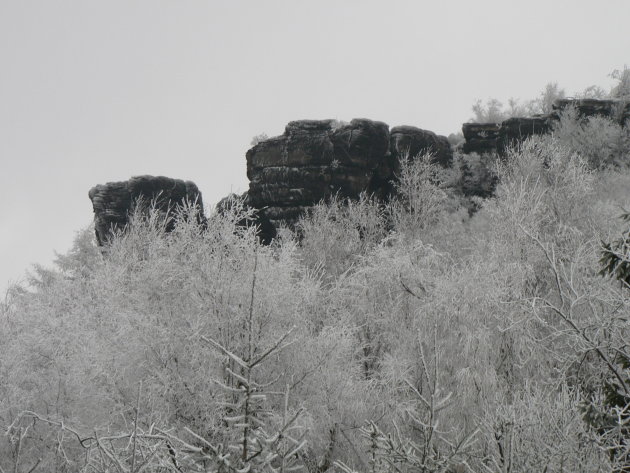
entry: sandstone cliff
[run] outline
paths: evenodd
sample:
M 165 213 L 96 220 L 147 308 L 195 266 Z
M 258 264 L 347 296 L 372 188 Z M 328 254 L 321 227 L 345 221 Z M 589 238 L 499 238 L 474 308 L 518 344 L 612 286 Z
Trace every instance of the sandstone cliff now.
M 254 208 L 263 209 L 272 222 L 293 224 L 310 207 L 334 194 L 355 199 L 363 191 L 385 198 L 393 192 L 392 183 L 398 171 L 397 163 L 401 156 L 413 157 L 425 151 L 432 152 L 437 163 L 448 167 L 452 161 L 452 152 L 447 139 L 432 132 L 409 126 L 395 127 L 390 131 L 386 123 L 364 119 L 354 119 L 350 123 L 336 127 L 333 120 L 305 120 L 290 122 L 286 127 L 283 135 L 268 139 L 256 145 L 247 152 L 247 173 L 250 180 L 247 202 Z
M 156 177 L 147 175 L 132 177 L 129 181 L 111 182 L 93 187 L 89 192 L 89 197 L 92 202 L 94 213 L 94 223 L 97 242 L 101 247 L 111 238 L 112 232 L 122 230 L 129 222 L 129 217 L 139 199 L 148 205 L 153 205 L 167 216 L 172 213 L 176 206 L 181 205 L 187 202 L 198 206 L 198 217 L 201 221 L 205 220 L 201 193 L 193 182 L 180 180 L 161 176 Z M 166 230 L 172 230 L 172 222 L 168 222 Z
M 499 123 L 463 123 L 462 130 L 465 140 L 462 149 L 464 153 L 489 153 L 496 152 L 500 155 L 504 155 L 508 147 L 516 144 L 531 136 L 550 133 L 561 113 L 569 107 L 575 107 L 578 115 L 583 118 L 598 116 L 609 118 L 623 125 L 630 117 L 630 104 L 620 100 L 581 99 L 557 99 L 553 105 L 553 111 L 549 114 L 530 117 L 514 117 Z

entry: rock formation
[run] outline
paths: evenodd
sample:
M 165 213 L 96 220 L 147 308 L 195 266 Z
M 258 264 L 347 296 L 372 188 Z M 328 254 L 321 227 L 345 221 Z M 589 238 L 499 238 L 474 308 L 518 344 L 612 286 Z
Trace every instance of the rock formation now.
M 153 205 L 167 216 L 177 206 L 187 202 L 192 203 L 198 207 L 197 217 L 200 223 L 205 221 L 202 198 L 201 194 L 194 182 L 162 177 L 146 176 L 132 177 L 129 181 L 111 182 L 93 187 L 89 192 L 89 197 L 92 202 L 94 213 L 94 223 L 96 236 L 99 246 L 106 244 L 111 237 L 113 231 L 123 230 L 128 223 L 130 214 L 140 198 L 144 203 Z M 167 224 L 167 231 L 172 230 L 173 226 L 172 221 Z
M 462 130 L 465 140 L 462 149 L 463 153 L 476 153 L 481 154 L 498 152 L 499 155 L 504 156 L 509 147 L 521 142 L 527 138 L 534 135 L 546 134 L 551 131 L 550 118 L 547 114 L 534 117 L 527 117 L 511 118 L 506 120 L 499 124 L 493 123 L 463 123 Z
M 427 152 L 432 153 L 434 162 L 444 167 L 451 167 L 453 158 L 453 152 L 447 138 L 426 130 L 411 126 L 398 126 L 391 129 L 390 134 L 390 153 L 396 164 L 400 159 L 406 156 L 412 158 L 420 154 Z
M 295 222 L 306 208 L 336 193 L 345 197 L 354 197 L 369 188 L 375 170 L 381 165 L 388 150 L 389 136 L 388 126 L 383 123 L 366 120 L 354 120 L 349 124 L 333 129 L 333 120 L 305 120 L 288 123 L 283 135 L 263 141 L 247 151 L 247 171 L 250 182 L 248 196 L 249 204 L 258 209 L 263 209 L 272 222 Z
M 579 115 L 584 118 L 596 116 L 600 116 L 614 119 L 616 114 L 616 109 L 619 105 L 619 100 L 607 99 L 557 99 L 553 104 L 553 109 L 556 115 L 568 107 L 572 106 L 575 107 Z
M 276 225 L 283 224 L 293 225 L 308 208 L 336 194 L 342 197 L 355 198 L 364 191 L 387 200 L 395 191 L 395 179 L 398 174 L 400 158 L 407 156 L 412 158 L 424 152 L 432 152 L 435 162 L 447 168 L 452 165 L 453 153 L 447 138 L 412 126 L 400 126 L 390 129 L 386 123 L 364 119 L 356 119 L 347 124 L 340 124 L 334 120 L 303 120 L 290 122 L 282 135 L 264 140 L 247 151 L 247 173 L 250 183 L 248 192 L 242 197 L 244 204 L 256 210 L 254 218 L 241 221 L 240 225 L 257 225 L 262 243 L 269 243 L 276 235 Z M 199 218 L 204 221 L 200 191 L 192 182 L 159 177 L 141 176 L 122 182 L 115 182 L 97 186 L 90 190 L 95 216 L 95 229 L 99 245 L 106 243 L 112 231 L 124 228 L 129 220 L 129 214 L 138 198 L 156 202 L 158 209 L 166 213 L 185 200 L 196 201 L 200 209 Z M 495 153 L 505 155 L 508 148 L 531 136 L 549 133 L 561 112 L 570 106 L 575 106 L 581 117 L 603 116 L 624 122 L 630 119 L 630 104 L 619 100 L 563 99 L 555 102 L 553 112 L 548 115 L 509 119 L 499 123 L 465 123 L 462 128 L 464 139 L 463 153 Z M 220 212 L 230 203 L 225 199 L 216 208 Z
M 497 141 L 499 137 L 500 124 L 496 123 L 466 123 L 462 125 L 462 130 L 465 140 L 462 149 L 464 153 L 476 153 L 480 154 L 497 151 Z
M 541 116 L 522 118 L 511 118 L 502 122 L 499 131 L 499 136 L 497 140 L 497 150 L 500 155 L 504 155 L 508 148 L 519 143 L 532 136 L 546 134 L 551 131 L 549 118 L 546 114 Z
M 433 152 L 438 163 L 447 166 L 452 162 L 452 152 L 447 139 L 431 132 L 408 126 L 392 128 L 391 132 L 385 123 L 364 119 L 354 119 L 348 124 L 335 127 L 334 120 L 306 120 L 290 122 L 286 127 L 283 135 L 260 142 L 247 152 L 247 171 L 250 182 L 248 194 L 248 204 L 257 209 L 262 209 L 274 224 L 281 223 L 294 224 L 308 207 L 335 194 L 345 197 L 355 198 L 365 191 L 384 198 L 392 192 L 392 181 L 396 176 L 398 157 L 407 154 L 413 156 L 424 151 Z
M 580 117 L 587 118 L 597 116 L 607 117 L 623 124 L 630 118 L 630 104 L 620 100 L 609 99 L 605 100 L 593 99 L 557 99 L 553 105 L 553 111 L 547 115 L 539 115 L 531 117 L 517 117 L 506 120 L 499 124 L 489 123 L 465 123 L 462 127 L 465 140 L 463 147 L 463 153 L 477 153 L 481 154 L 496 151 L 503 156 L 509 147 L 531 136 L 545 134 L 552 131 L 554 121 L 558 120 L 561 113 L 569 107 L 575 107 Z

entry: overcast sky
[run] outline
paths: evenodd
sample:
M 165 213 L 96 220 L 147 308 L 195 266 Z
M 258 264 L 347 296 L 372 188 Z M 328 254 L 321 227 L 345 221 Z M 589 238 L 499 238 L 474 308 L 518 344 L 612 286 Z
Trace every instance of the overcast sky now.
M 9 280 L 19 280 L 32 263 L 51 264 L 55 251 L 67 252 L 77 231 L 91 224 L 92 210 L 87 193 L 92 186 L 141 174 L 163 175 L 195 181 L 210 205 L 231 191 L 246 191 L 245 153 L 254 134 L 280 135 L 288 121 L 307 118 L 349 120 L 358 116 L 384 121 L 391 126 L 407 124 L 446 134 L 459 131 L 462 123 L 471 117 L 471 105 L 478 99 L 535 98 L 548 82 L 556 81 L 570 94 L 593 84 L 609 87 L 608 73 L 630 63 L 630 0 L 534 0 L 388 1 L 214 0 L 0 0 L 0 291 Z

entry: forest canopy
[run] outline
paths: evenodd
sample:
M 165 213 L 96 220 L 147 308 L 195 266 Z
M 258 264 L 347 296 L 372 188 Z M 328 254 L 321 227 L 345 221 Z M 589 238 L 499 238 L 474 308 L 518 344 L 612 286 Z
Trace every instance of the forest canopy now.
M 630 403 L 629 296 L 626 274 L 615 270 L 628 264 L 628 222 L 618 217 L 630 207 L 629 130 L 603 118 L 582 119 L 567 114 L 551 135 L 530 139 L 501 159 L 494 156 L 457 155 L 453 169 L 438 168 L 427 155 L 402 161 L 395 199 L 385 204 L 366 196 L 350 203 L 338 198 L 318 204 L 299 224 L 297 232 L 283 228 L 273 245 L 261 246 L 253 228 L 240 226 L 246 207 L 234 204 L 227 212 L 211 214 L 204 228 L 182 210 L 174 216 L 175 230 L 165 234 L 163 214 L 137 211 L 127 231 L 119 233 L 103 251 L 94 244 L 91 227 L 79 232 L 71 252 L 59 256 L 54 268 L 35 268 L 30 286 L 12 286 L 0 306 L 0 424 L 6 435 L 0 438 L 0 471 L 164 472 L 173 471 L 437 472 L 626 471 L 629 464 L 628 428 Z

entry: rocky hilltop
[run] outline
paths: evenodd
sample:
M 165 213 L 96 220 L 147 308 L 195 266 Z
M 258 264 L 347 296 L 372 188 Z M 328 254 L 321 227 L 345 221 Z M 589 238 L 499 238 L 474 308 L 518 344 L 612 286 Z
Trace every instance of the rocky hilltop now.
M 275 237 L 277 224 L 294 225 L 302 214 L 318 202 L 336 194 L 342 197 L 355 198 L 364 191 L 385 200 L 393 196 L 401 158 L 407 157 L 411 159 L 424 152 L 432 153 L 434 162 L 444 167 L 451 167 L 453 158 L 453 150 L 446 137 L 412 126 L 398 126 L 390 129 L 386 123 L 365 119 L 355 119 L 344 125 L 334 120 L 302 120 L 290 122 L 282 135 L 264 140 L 247 151 L 247 175 L 250 181 L 249 190 L 242 196 L 246 205 L 255 210 L 254 217 L 241 224 L 257 226 L 262 243 L 268 243 Z M 112 231 L 124 228 L 137 199 L 142 198 L 146 201 L 154 201 L 160 210 L 167 213 L 185 201 L 196 202 L 200 209 L 199 218 L 204 220 L 201 194 L 195 183 L 163 177 L 139 176 L 123 182 L 112 182 L 92 188 L 89 193 L 95 216 L 95 230 L 99 245 L 106 243 Z M 604 116 L 623 123 L 630 119 L 630 103 L 611 100 L 577 99 L 562 99 L 554 102 L 552 114 L 529 117 L 511 118 L 500 123 L 465 123 L 462 128 L 465 141 L 462 147 L 464 153 L 497 153 L 504 156 L 508 147 L 534 135 L 549 133 L 562 112 L 569 107 L 575 107 L 579 117 Z M 231 204 L 227 197 L 218 204 L 217 211 L 224 212 Z

